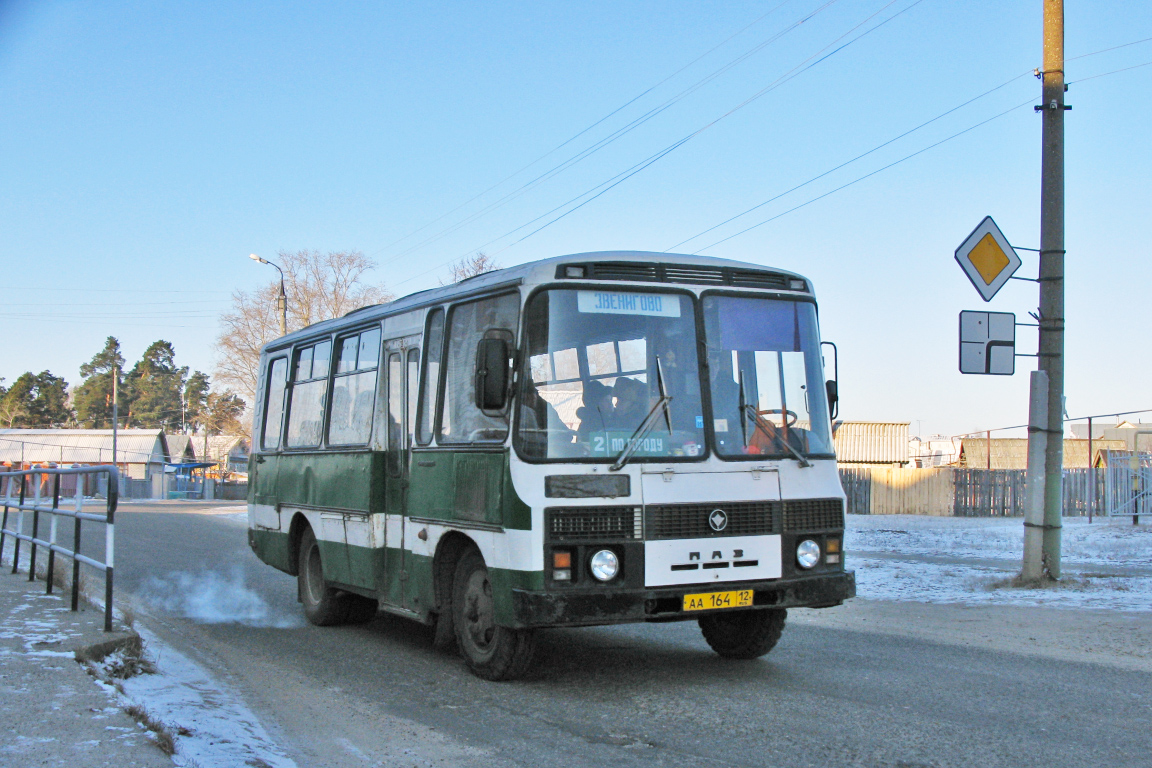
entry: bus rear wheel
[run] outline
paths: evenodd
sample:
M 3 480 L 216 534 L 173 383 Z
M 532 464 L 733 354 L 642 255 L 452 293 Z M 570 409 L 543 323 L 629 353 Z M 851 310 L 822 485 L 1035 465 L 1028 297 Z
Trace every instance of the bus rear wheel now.
M 768 653 L 777 643 L 784 628 L 787 615 L 787 609 L 764 609 L 760 610 L 746 610 L 713 614 L 701 617 L 698 622 L 704 637 L 711 648 L 722 657 L 731 659 L 748 660 L 760 657 Z
M 305 615 L 310 623 L 320 626 L 330 626 L 345 623 L 361 623 L 371 620 L 377 612 L 377 602 L 368 598 L 343 592 L 329 586 L 324 578 L 322 556 L 312 528 L 305 528 L 301 537 L 298 562 L 298 591 Z
M 456 567 L 453 585 L 453 623 L 459 649 L 471 671 L 479 677 L 494 681 L 520 678 L 530 667 L 535 648 L 535 637 L 532 630 L 514 629 L 496 625 L 492 586 L 482 555 L 476 549 L 470 549 L 463 554 Z

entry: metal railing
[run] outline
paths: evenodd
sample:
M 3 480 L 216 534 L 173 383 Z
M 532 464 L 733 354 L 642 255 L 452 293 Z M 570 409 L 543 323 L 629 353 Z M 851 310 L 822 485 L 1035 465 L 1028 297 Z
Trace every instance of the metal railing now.
M 30 542 L 29 581 L 35 580 L 38 547 L 48 550 L 46 577 L 48 594 L 53 592 L 55 556 L 59 554 L 72 559 L 71 610 L 77 612 L 79 605 L 80 570 L 81 562 L 105 573 L 105 631 L 112 631 L 114 556 L 114 519 L 118 498 L 120 474 L 115 466 L 88 466 L 67 468 L 38 468 L 0 473 L 0 484 L 4 485 L 3 516 L 0 522 L 0 552 L 3 552 L 6 536 L 14 539 L 12 573 L 18 573 L 22 542 Z M 83 520 L 105 524 L 105 553 L 103 562 L 80 553 Z M 106 506 L 103 514 L 83 511 L 85 482 L 81 481 L 88 476 L 95 478 L 105 474 Z M 72 518 L 75 522 L 71 550 L 58 543 L 58 521 L 61 517 Z M 76 476 L 75 491 L 70 502 L 74 509 L 61 509 L 61 477 Z M 51 515 L 48 539 L 39 538 L 42 514 Z M 45 506 L 49 499 L 43 492 L 46 478 L 51 478 L 51 506 Z M 31 534 L 24 533 L 24 513 L 31 513 Z M 15 510 L 15 526 L 9 528 L 10 514 Z

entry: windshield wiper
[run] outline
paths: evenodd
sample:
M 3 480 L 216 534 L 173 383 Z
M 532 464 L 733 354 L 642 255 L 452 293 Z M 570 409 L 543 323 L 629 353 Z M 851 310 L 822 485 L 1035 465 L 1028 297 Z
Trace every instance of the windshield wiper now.
M 660 359 L 656 356 L 656 365 L 657 383 L 660 397 L 626 443 L 625 447 L 617 457 L 609 471 L 618 471 L 624 467 L 638 448 L 641 442 L 657 423 L 657 416 L 662 413 L 669 433 L 671 434 L 670 404 L 672 397 L 667 394 Z
M 755 427 L 763 433 L 770 441 L 780 444 L 797 459 L 801 468 L 812 466 L 810 461 L 790 445 L 787 439 L 780 439 L 779 435 L 774 435 L 755 406 L 746 401 L 743 382 L 743 373 L 742 368 L 739 372 L 740 384 L 739 405 L 741 412 L 751 420 Z M 747 447 L 748 441 L 745 419 L 741 418 L 742 439 Z M 787 413 L 783 418 L 787 420 Z

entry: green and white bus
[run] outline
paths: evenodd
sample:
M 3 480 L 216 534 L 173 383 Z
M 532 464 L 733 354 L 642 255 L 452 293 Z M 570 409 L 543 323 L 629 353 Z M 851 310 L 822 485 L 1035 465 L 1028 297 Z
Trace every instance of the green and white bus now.
M 825 378 L 814 295 L 809 281 L 800 275 L 730 260 L 659 253 L 601 251 L 549 259 L 492 272 L 324 321 L 271 342 L 262 350 L 249 479 L 249 544 L 261 560 L 296 577 L 306 618 L 319 626 L 369 620 L 380 610 L 433 625 L 436 645 L 456 646 L 474 673 L 493 680 L 517 677 L 528 669 L 538 628 L 697 620 L 709 645 L 723 657 L 745 659 L 767 654 L 781 635 L 788 607 L 830 607 L 855 595 L 855 581 L 843 562 L 844 497 L 838 476 L 830 424 L 837 382 Z

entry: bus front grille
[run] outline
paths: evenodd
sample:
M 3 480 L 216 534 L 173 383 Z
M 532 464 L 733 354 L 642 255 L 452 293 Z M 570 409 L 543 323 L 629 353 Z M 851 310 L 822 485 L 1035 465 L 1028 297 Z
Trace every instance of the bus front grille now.
M 829 530 L 839 530 L 844 528 L 844 517 L 841 499 L 807 499 L 805 500 L 791 500 L 784 502 L 784 531 L 807 532 Z
M 781 503 L 773 501 L 752 502 L 722 502 L 707 504 L 684 504 L 650 505 L 646 507 L 646 536 L 648 540 L 698 538 L 714 536 L 748 536 L 780 533 Z
M 545 509 L 548 540 L 555 542 L 584 541 L 632 540 L 641 538 L 642 522 L 641 508 L 634 506 L 622 506 L 618 507 L 558 507 Z

